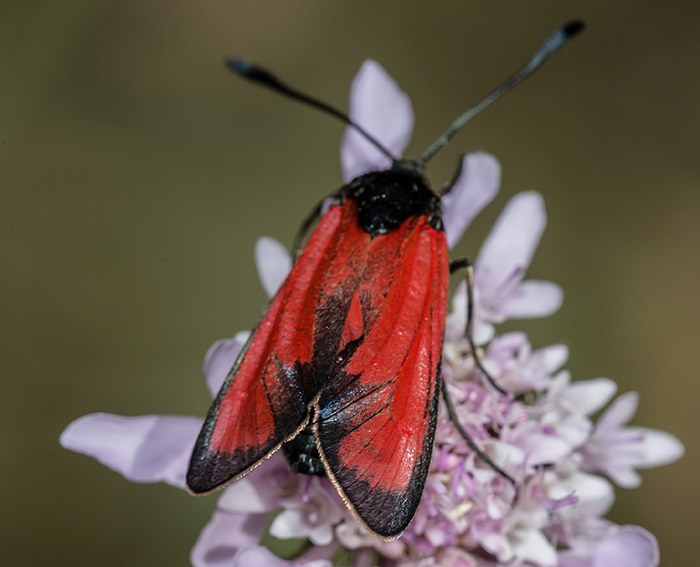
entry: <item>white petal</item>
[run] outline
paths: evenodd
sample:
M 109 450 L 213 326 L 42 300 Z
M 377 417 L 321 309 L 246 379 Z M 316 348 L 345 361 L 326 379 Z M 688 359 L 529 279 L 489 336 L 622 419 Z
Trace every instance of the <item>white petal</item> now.
M 621 487 L 629 489 L 638 488 L 641 484 L 641 476 L 636 472 L 632 466 L 619 463 L 613 461 L 611 462 L 605 462 L 601 463 L 600 468 L 601 472 L 607 474 L 615 483 Z
M 247 513 L 267 513 L 279 507 L 285 501 L 290 499 L 296 501 L 302 497 L 298 494 L 301 489 L 299 477 L 291 472 L 288 464 L 280 450 L 243 478 L 228 486 L 217 502 L 219 508 L 230 512 Z
M 156 415 L 128 417 L 103 413 L 97 413 L 84 416 L 74 421 L 65 429 L 60 438 L 62 446 L 73 451 L 91 456 L 106 466 L 118 472 L 133 482 L 151 483 L 162 481 L 181 488 L 185 487 L 185 475 L 193 446 L 202 424 L 201 420 L 193 417 L 165 416 Z
M 566 456 L 571 453 L 571 446 L 562 439 L 554 435 L 548 435 L 534 431 L 522 436 L 520 443 L 528 454 L 528 465 L 532 467 L 542 464 L 547 464 L 560 461 Z
M 380 65 L 374 61 L 366 60 L 352 83 L 350 99 L 350 116 L 353 121 L 361 126 L 376 138 L 397 157 L 401 155 L 409 142 L 413 127 L 413 113 L 410 99 Z M 341 160 L 343 179 L 347 181 L 365 172 L 386 169 L 391 166 L 391 160 L 383 154 L 352 128 L 347 127 L 341 147 Z
M 454 183 L 450 192 L 441 198 L 442 206 L 442 216 L 449 247 L 453 247 L 460 239 L 465 230 L 482 209 L 491 202 L 499 190 L 501 170 L 499 162 L 490 154 L 479 152 L 466 155 L 462 160 L 460 174 Z
M 495 335 L 495 330 L 494 326 L 488 323 L 480 321 L 476 321 L 473 328 L 473 339 L 476 345 L 479 346 L 487 344 Z
M 213 397 L 217 394 L 240 352 L 242 348 L 249 336 L 249 331 L 243 331 L 238 333 L 231 339 L 222 339 L 215 342 L 208 350 L 205 356 L 203 364 L 203 372 L 205 376 L 208 388 Z
M 557 285 L 550 282 L 531 280 L 520 283 L 515 293 L 507 298 L 501 305 L 501 310 L 506 317 L 515 319 L 545 317 L 551 315 L 559 309 L 563 300 L 563 290 Z
M 560 553 L 558 558 L 557 567 L 594 567 L 591 559 L 587 557 L 578 557 L 575 553 L 567 551 L 561 552 Z
M 493 532 L 486 532 L 481 539 L 481 545 L 485 550 L 498 558 L 501 562 L 510 562 L 513 558 L 513 549 L 509 541 L 504 536 L 499 533 Z
M 639 526 L 620 526 L 618 532 L 602 540 L 595 550 L 593 567 L 656 567 L 659 563 L 659 553 L 657 541 L 653 535 Z
M 358 522 L 354 521 L 343 521 L 335 529 L 335 534 L 339 542 L 348 549 L 353 550 L 363 547 L 371 547 L 376 541 L 367 531 L 362 528 Z
M 565 364 L 568 359 L 569 353 L 568 346 L 563 344 L 556 344 L 540 349 L 537 353 L 537 355 L 542 357 L 543 364 L 546 371 L 551 373 L 560 368 Z
M 637 427 L 625 428 L 625 434 L 644 436 L 641 445 L 641 449 L 643 453 L 642 460 L 634 464 L 638 468 L 647 468 L 661 466 L 671 463 L 683 456 L 684 452 L 684 447 L 676 437 L 666 432 L 659 430 Z
M 556 427 L 558 435 L 572 448 L 577 449 L 584 445 L 589 438 L 593 428 L 592 424 L 588 418 L 580 416 L 571 416 L 559 423 Z
M 270 534 L 279 539 L 286 539 L 307 537 L 309 533 L 309 528 L 300 510 L 296 509 L 287 509 L 277 515 L 270 526 Z
M 605 405 L 615 393 L 617 386 L 615 382 L 606 378 L 598 378 L 596 379 L 576 382 L 569 385 L 563 393 L 562 398 L 568 400 L 578 411 L 584 415 L 589 415 L 595 412 Z
M 579 512 L 589 517 L 602 516 L 608 512 L 613 504 L 615 495 L 612 485 L 605 479 L 595 475 L 584 473 L 578 473 L 574 477 L 573 487 L 576 495 L 579 499 L 577 506 Z M 585 512 L 581 509 L 585 508 Z
M 287 250 L 281 243 L 274 239 L 269 237 L 260 237 L 256 243 L 255 250 L 255 259 L 261 283 L 268 296 L 273 297 L 286 278 L 292 266 L 291 256 Z
M 513 474 L 513 471 L 520 471 L 525 460 L 526 456 L 524 447 L 502 441 L 492 440 L 484 443 L 483 448 L 491 459 L 504 470 L 509 471 Z M 491 467 L 483 463 L 480 459 L 472 465 L 472 472 L 476 475 L 480 475 L 479 471 L 484 472 L 488 477 L 489 481 L 496 474 Z
M 536 192 L 526 192 L 515 195 L 508 203 L 482 247 L 475 265 L 475 270 L 480 288 L 487 289 L 497 288 L 511 276 L 518 269 L 527 269 L 546 225 L 546 216 L 542 197 Z
M 507 360 L 520 354 L 522 350 L 527 349 L 526 352 L 530 353 L 530 345 L 526 334 L 518 331 L 511 331 L 497 337 L 492 341 L 488 349 L 490 355 L 492 352 L 495 357 L 499 357 L 499 355 Z
M 466 316 L 466 284 L 463 282 L 458 285 L 452 299 L 452 310 L 447 318 L 446 325 L 446 339 L 457 342 L 465 336 Z M 495 333 L 494 327 L 489 323 L 479 319 L 479 308 L 478 299 L 475 303 L 475 318 L 473 321 L 472 333 L 475 344 L 480 346 L 489 342 L 493 337 Z
M 278 505 L 277 499 L 270 495 L 262 492 L 251 477 L 261 467 L 259 467 L 247 476 L 238 480 L 225 489 L 219 500 L 217 505 L 223 510 L 231 513 L 250 514 L 266 513 L 275 509 Z
M 628 392 L 618 397 L 600 417 L 597 422 L 596 431 L 599 432 L 614 431 L 623 426 L 632 418 L 638 406 L 638 402 L 639 398 L 637 392 Z
M 251 567 L 255 566 L 264 567 L 290 567 L 294 564 L 280 558 L 263 546 L 255 545 L 241 549 L 234 557 L 233 563 L 229 563 L 228 567 Z
M 585 473 L 577 473 L 562 480 L 557 487 L 552 489 L 549 495 L 553 498 L 562 498 L 573 492 L 578 499 L 577 503 L 571 507 L 563 508 L 557 512 L 570 519 L 602 516 L 608 512 L 614 501 L 615 496 L 613 486 L 604 478 L 596 475 Z
M 232 563 L 228 563 L 227 567 L 332 567 L 331 561 L 327 559 L 337 550 L 337 546 L 313 547 L 294 560 L 288 561 L 280 558 L 263 546 L 256 545 L 243 548 L 235 555 Z
M 230 567 L 239 548 L 257 544 L 264 532 L 268 518 L 266 514 L 253 515 L 235 514 L 220 511 L 216 511 L 212 518 L 201 532 L 197 541 L 191 552 L 190 559 L 193 567 Z
M 537 530 L 529 530 L 517 545 L 516 550 L 516 554 L 518 558 L 544 567 L 555 566 L 557 562 L 556 552 L 553 546 L 541 532 Z
M 466 292 L 466 285 L 463 280 L 458 286 L 455 291 L 452 298 L 452 310 L 447 319 L 446 324 L 446 335 L 450 340 L 457 341 L 464 336 L 466 321 L 466 303 L 467 299 Z

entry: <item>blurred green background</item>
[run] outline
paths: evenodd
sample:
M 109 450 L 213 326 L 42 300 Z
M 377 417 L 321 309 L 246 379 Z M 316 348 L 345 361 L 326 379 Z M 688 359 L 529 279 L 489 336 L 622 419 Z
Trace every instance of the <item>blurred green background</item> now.
M 676 465 L 646 472 L 641 489 L 620 492 L 611 516 L 616 522 L 641 524 L 659 536 L 664 566 L 696 565 L 700 501 L 698 487 L 698 365 L 700 204 L 698 3 L 547 1 L 374 2 L 170 0 L 3 0 L 0 4 L 0 217 L 2 353 L 0 539 L 4 565 L 186 565 L 190 548 L 210 514 L 215 499 L 194 499 L 170 487 L 133 485 L 90 459 L 60 449 L 57 436 L 72 418 L 94 411 L 204 415 L 210 402 L 200 372 L 201 358 L 212 341 L 253 325 L 265 301 L 254 270 L 252 250 L 259 235 L 273 235 L 289 245 L 299 221 L 319 198 L 339 186 L 338 148 L 342 127 L 324 116 L 233 78 L 221 65 L 224 54 L 235 53 L 260 61 L 294 84 L 345 108 L 350 81 L 365 58 L 378 59 L 412 97 L 418 123 L 409 156 L 416 156 L 459 113 L 511 73 L 556 26 L 576 16 L 586 19 L 590 28 L 535 77 L 471 124 L 431 165 L 429 173 L 436 187 L 451 176 L 458 153 L 482 148 L 497 155 L 503 166 L 502 193 L 472 227 L 457 251 L 473 256 L 506 200 L 521 189 L 543 192 L 551 221 L 529 274 L 560 283 L 567 293 L 563 309 L 550 319 L 518 323 L 539 347 L 564 339 L 572 346 L 569 367 L 577 379 L 608 376 L 618 381 L 621 391 L 639 390 L 642 404 L 633 422 L 674 432 L 685 444 L 688 455 Z

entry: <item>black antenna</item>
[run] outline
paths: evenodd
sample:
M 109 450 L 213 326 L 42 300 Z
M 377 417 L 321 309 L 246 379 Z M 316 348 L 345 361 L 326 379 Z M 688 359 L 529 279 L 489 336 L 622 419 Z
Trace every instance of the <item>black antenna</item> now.
M 532 57 L 528 63 L 474 106 L 454 121 L 447 131 L 440 136 L 423 154 L 415 163 L 421 170 L 429 160 L 470 120 L 534 73 L 549 57 L 555 53 L 571 39 L 584 30 L 585 26 L 584 22 L 579 20 L 567 23 L 546 39 Z
M 351 120 L 349 116 L 331 105 L 294 89 L 283 83 L 273 74 L 259 66 L 238 58 L 231 57 L 226 59 L 226 64 L 229 69 L 242 77 L 267 87 L 293 99 L 319 109 L 335 117 L 347 125 L 353 128 L 382 153 L 394 162 L 398 159 L 373 136 L 362 127 Z

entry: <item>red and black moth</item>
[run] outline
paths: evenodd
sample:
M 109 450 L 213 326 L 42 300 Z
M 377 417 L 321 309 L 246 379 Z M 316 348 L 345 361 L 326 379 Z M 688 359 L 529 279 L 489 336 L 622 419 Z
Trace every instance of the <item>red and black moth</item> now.
M 235 58 L 227 64 L 240 75 L 330 113 L 352 127 L 393 161 L 389 170 L 369 172 L 354 179 L 331 196 L 331 205 L 322 216 L 320 205 L 301 227 L 301 236 L 319 219 L 287 278 L 271 302 L 228 375 L 207 416 L 192 455 L 186 480 L 191 493 L 206 493 L 240 478 L 282 447 L 293 469 L 306 474 L 326 474 L 358 521 L 379 538 L 390 540 L 400 535 L 410 523 L 419 504 L 430 464 L 441 386 L 440 369 L 450 270 L 465 266 L 460 260 L 451 264 L 441 217 L 440 196 L 431 190 L 423 174 L 426 163 L 466 122 L 523 80 L 584 27 L 581 22 L 569 23 L 550 36 L 523 68 L 459 118 L 417 161 L 396 159 L 378 141 L 339 110 L 284 85 L 267 71 Z M 444 399 L 457 428 L 466 435 L 455 418 L 450 400 Z M 467 441 L 482 458 L 488 459 L 467 436 Z M 489 461 L 505 478 L 511 478 Z

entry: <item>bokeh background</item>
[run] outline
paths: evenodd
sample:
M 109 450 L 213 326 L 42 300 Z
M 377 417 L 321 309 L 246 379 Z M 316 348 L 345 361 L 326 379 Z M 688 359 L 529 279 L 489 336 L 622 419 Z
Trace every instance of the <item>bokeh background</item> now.
M 133 485 L 90 459 L 60 449 L 57 439 L 64 426 L 76 416 L 99 410 L 127 414 L 161 413 L 203 415 L 210 404 L 200 371 L 202 356 L 212 341 L 253 325 L 265 301 L 254 270 L 252 250 L 259 235 L 273 235 L 289 245 L 299 221 L 319 198 L 339 186 L 338 144 L 343 127 L 326 117 L 231 77 L 222 66 L 222 56 L 233 52 L 260 61 L 294 84 L 345 107 L 350 82 L 365 57 L 380 61 L 412 97 L 418 121 L 410 155 L 415 156 L 459 113 L 511 73 L 556 26 L 576 16 L 586 19 L 590 28 L 537 75 L 475 121 L 431 165 L 429 174 L 436 187 L 451 176 L 458 153 L 479 149 L 496 153 L 503 165 L 502 194 L 476 222 L 457 251 L 473 256 L 506 200 L 521 189 L 543 192 L 551 221 L 529 274 L 560 283 L 567 293 L 563 309 L 550 319 L 518 323 L 539 347 L 565 339 L 571 346 L 569 367 L 577 379 L 608 376 L 642 395 L 635 423 L 671 431 L 684 442 L 688 454 L 676 465 L 646 472 L 641 489 L 620 492 L 611 516 L 616 522 L 641 524 L 659 536 L 663 566 L 696 565 L 700 517 L 698 411 L 700 188 L 700 82 L 697 2 L 541 2 L 308 1 L 4 0 L 0 3 L 0 225 L 2 342 L 0 541 L 3 565 L 186 565 L 189 550 L 210 514 L 215 499 L 194 499 L 170 487 Z

